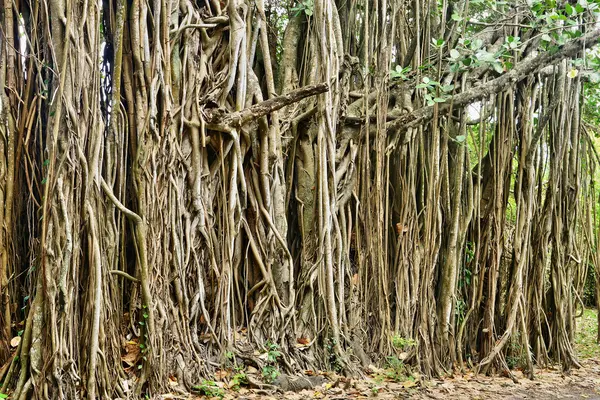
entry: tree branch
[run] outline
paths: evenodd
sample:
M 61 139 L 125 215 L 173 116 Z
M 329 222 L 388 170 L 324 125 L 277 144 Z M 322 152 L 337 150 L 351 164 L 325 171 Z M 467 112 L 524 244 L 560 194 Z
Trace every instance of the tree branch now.
M 294 90 L 284 95 L 263 101 L 243 110 L 225 115 L 216 113 L 212 115 L 208 115 L 208 120 L 209 128 L 213 128 L 215 125 L 223 127 L 238 126 L 242 125 L 248 122 L 262 117 L 282 108 L 300 101 L 305 98 L 321 94 L 329 91 L 329 87 L 327 83 L 318 84 L 307 86 Z
M 600 29 L 596 29 L 562 46 L 554 55 L 546 51 L 536 56 L 531 56 L 516 65 L 513 69 L 497 78 L 458 94 L 449 99 L 443 104 L 425 107 L 403 116 L 386 124 L 386 129 L 393 132 L 390 146 L 408 144 L 413 137 L 406 134 L 409 129 L 425 123 L 433 118 L 434 108 L 438 107 L 438 115 L 448 114 L 451 106 L 455 108 L 464 106 L 498 93 L 523 80 L 533 73 L 549 65 L 570 57 L 574 56 L 588 44 L 592 47 L 600 36 Z

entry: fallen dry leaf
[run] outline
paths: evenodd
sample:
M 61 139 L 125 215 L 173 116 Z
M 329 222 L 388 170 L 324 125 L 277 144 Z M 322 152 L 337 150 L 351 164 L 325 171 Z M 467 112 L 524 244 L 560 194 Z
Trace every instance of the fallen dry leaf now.
M 135 365 L 139 361 L 140 357 L 140 353 L 139 340 L 134 338 L 133 340 L 127 341 L 124 349 L 125 353 L 121 356 L 122 361 L 126 363 L 130 367 Z
M 10 342 L 11 347 L 15 348 L 18 347 L 19 344 L 21 340 L 21 337 L 19 336 L 15 336 L 17 337 L 13 337 Z
M 214 375 L 216 380 L 221 380 L 225 378 L 229 375 L 229 372 L 225 370 L 221 369 L 221 370 L 216 371 Z
M 310 342 L 310 340 L 306 338 L 302 337 L 300 338 L 298 338 L 297 341 L 299 344 L 305 345 L 308 345 Z

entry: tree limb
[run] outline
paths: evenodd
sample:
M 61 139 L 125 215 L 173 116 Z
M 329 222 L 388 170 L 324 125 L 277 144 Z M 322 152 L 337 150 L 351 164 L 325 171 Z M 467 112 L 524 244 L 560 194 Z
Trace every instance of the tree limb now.
M 305 98 L 321 94 L 330 90 L 327 82 L 303 87 L 292 91 L 284 95 L 278 96 L 274 98 L 263 101 L 241 111 L 223 115 L 215 112 L 213 115 L 207 115 L 208 128 L 220 130 L 219 127 L 239 126 L 251 121 L 262 117 L 282 108 L 300 101 Z
M 393 132 L 389 146 L 408 144 L 413 137 L 406 134 L 409 129 L 425 123 L 433 118 L 434 110 L 438 106 L 438 115 L 448 114 L 450 107 L 461 107 L 501 92 L 507 88 L 521 81 L 542 68 L 561 60 L 574 56 L 583 49 L 586 44 L 594 45 L 600 35 L 600 29 L 596 29 L 562 46 L 556 53 L 552 54 L 546 51 L 535 56 L 531 56 L 516 65 L 513 69 L 497 78 L 480 85 L 474 87 L 469 90 L 456 95 L 449 99 L 444 104 L 424 107 L 412 113 L 403 116 L 386 124 L 386 129 Z

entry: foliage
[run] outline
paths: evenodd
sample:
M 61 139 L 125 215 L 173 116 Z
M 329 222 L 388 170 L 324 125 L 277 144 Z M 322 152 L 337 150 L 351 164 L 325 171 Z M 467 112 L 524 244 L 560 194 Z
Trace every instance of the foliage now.
M 219 387 L 216 382 L 207 380 L 202 380 L 202 384 L 192 387 L 197 391 L 210 398 L 216 397 L 218 398 L 222 398 L 225 396 L 225 392 L 223 388 Z
M 386 378 L 395 382 L 403 382 L 407 380 L 414 381 L 414 377 L 407 375 L 407 370 L 405 365 L 403 361 L 394 356 L 387 356 L 386 359 L 386 369 L 384 370 L 384 374 Z
M 244 385 L 248 384 L 248 378 L 243 368 L 236 368 L 236 372 L 233 376 L 230 382 L 230 387 L 234 390 L 239 390 L 242 385 Z
M 512 369 L 519 367 L 523 368 L 526 367 L 527 359 L 525 355 L 525 350 L 522 345 L 522 340 L 520 331 L 516 331 L 513 336 L 510 340 L 507 350 L 506 361 L 509 368 Z
M 261 374 L 266 383 L 273 383 L 280 374 L 276 366 L 271 365 L 265 365 L 261 370 Z
M 329 366 L 332 370 L 338 372 L 338 373 L 342 371 L 343 367 L 338 355 L 335 350 L 335 339 L 331 338 L 328 338 L 325 347 L 327 351 Z
M 297 6 L 291 9 L 292 11 L 296 12 L 296 16 L 300 14 L 299 13 L 303 12 L 305 14 L 309 17 L 313 15 L 314 11 L 314 0 L 300 0 L 300 1 Z
M 401 65 L 397 65 L 394 70 L 390 70 L 390 78 L 393 79 L 399 79 L 403 81 L 405 81 L 409 79 L 409 74 L 411 71 L 411 67 L 404 67 L 404 69 Z
M 582 299 L 585 306 L 589 307 L 597 305 L 596 292 L 596 278 L 597 280 L 595 266 L 593 263 L 588 264 L 587 273 L 585 280 L 584 290 Z
M 395 334 L 392 337 L 392 345 L 397 349 L 404 351 L 414 346 L 416 346 L 417 342 L 414 339 L 410 338 L 405 338 L 399 335 Z
M 451 93 L 455 86 L 451 84 L 447 85 L 442 85 L 438 82 L 434 81 L 427 77 L 423 77 L 422 82 L 415 87 L 418 89 L 426 89 L 424 97 L 427 105 L 431 106 L 437 103 L 442 103 L 451 97 L 450 93 Z
M 267 383 L 271 383 L 279 376 L 279 372 L 277 366 L 277 358 L 281 356 L 278 345 L 267 340 L 266 346 L 267 350 L 266 357 L 266 365 L 263 366 L 261 370 L 261 374 L 263 378 Z
M 600 358 L 600 346 L 597 341 L 598 335 L 598 324 L 597 309 L 587 308 L 583 310 L 583 314 L 581 318 L 577 319 L 577 332 L 575 340 L 575 346 L 578 356 L 584 359 L 595 358 Z

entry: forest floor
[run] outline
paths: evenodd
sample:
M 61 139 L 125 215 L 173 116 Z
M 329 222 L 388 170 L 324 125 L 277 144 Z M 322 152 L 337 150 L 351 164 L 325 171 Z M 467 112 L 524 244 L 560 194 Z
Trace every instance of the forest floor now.
M 576 347 L 583 369 L 574 369 L 568 374 L 563 373 L 559 366 L 535 370 L 535 380 L 530 380 L 518 369 L 513 372 L 518 383 L 507 377 L 475 375 L 471 372 L 442 379 L 430 380 L 421 380 L 415 375 L 407 377 L 390 368 L 386 369 L 374 369 L 374 373 L 365 379 L 357 380 L 328 375 L 323 384 L 297 392 L 242 387 L 237 390 L 227 389 L 227 382 L 231 385 L 232 378 L 225 371 L 213 381 L 207 381 L 199 388 L 201 392 L 212 396 L 200 395 L 180 396 L 162 395 L 158 399 L 245 399 L 249 400 L 260 399 L 268 400 L 273 399 L 312 399 L 337 400 L 378 398 L 383 399 L 467 399 L 471 400 L 484 399 L 520 399 L 578 399 L 600 400 L 600 345 L 596 344 L 597 330 L 597 315 L 595 310 L 587 309 L 578 321 L 578 332 L 576 340 Z M 250 379 L 255 382 L 259 378 Z M 259 376 L 258 371 L 253 372 Z

